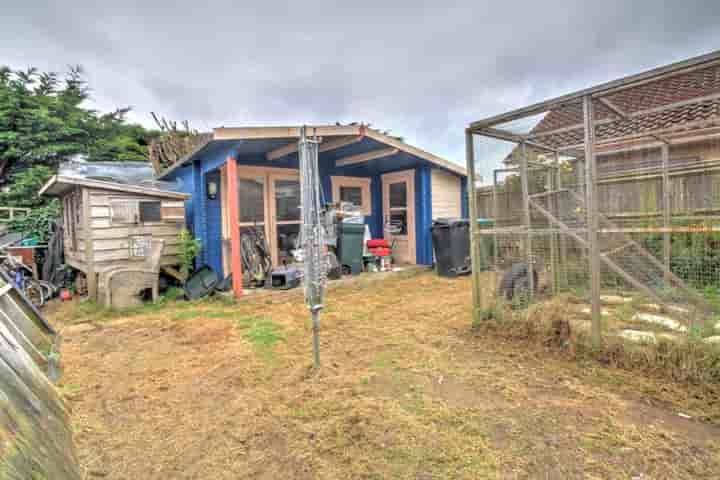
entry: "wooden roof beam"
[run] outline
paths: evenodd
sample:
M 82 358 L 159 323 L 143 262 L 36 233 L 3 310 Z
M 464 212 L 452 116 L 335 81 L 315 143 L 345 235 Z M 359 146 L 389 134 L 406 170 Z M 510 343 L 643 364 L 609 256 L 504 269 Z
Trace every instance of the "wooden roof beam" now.
M 362 135 L 354 136 L 335 139 L 328 142 L 324 142 L 320 138 L 319 153 L 327 152 L 360 142 L 364 138 L 363 134 Z M 266 153 L 266 160 L 272 161 L 286 156 L 298 152 L 298 142 L 293 142 L 273 150 Z
M 300 138 L 300 127 L 294 126 L 292 127 L 240 127 L 230 128 L 222 127 L 213 129 L 213 140 L 238 140 L 263 139 Z M 368 128 L 363 125 L 359 124 L 357 125 L 326 125 L 316 126 L 308 125 L 306 128 L 309 136 L 321 137 L 342 136 L 358 135 Z
M 267 152 L 265 155 L 267 161 L 273 161 L 297 152 L 298 150 L 298 142 L 293 142 Z
M 321 153 L 341 148 L 350 145 L 357 143 L 363 140 L 364 135 L 359 135 L 346 138 L 339 138 L 328 142 L 324 142 L 320 144 L 319 148 L 319 152 Z
M 360 154 L 344 157 L 336 160 L 336 167 L 345 166 L 362 163 L 376 159 L 388 157 L 399 153 L 399 149 L 393 148 L 384 148 L 386 149 L 374 150 Z
M 553 148 L 531 140 L 528 140 L 527 137 L 496 128 L 484 128 L 478 131 L 472 133 L 474 134 L 482 135 L 497 139 L 520 144 L 524 142 L 528 146 L 538 149 L 553 153 L 557 153 L 557 150 Z

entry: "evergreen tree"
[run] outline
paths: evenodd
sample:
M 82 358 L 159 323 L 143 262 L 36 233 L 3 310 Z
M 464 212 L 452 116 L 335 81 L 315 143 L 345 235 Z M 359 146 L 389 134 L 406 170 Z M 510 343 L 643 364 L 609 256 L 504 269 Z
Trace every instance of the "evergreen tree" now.
M 82 68 L 76 65 L 70 68 L 64 78 L 53 72 L 39 72 L 33 68 L 23 71 L 14 71 L 7 67 L 0 67 L 0 183 L 7 183 L 12 175 L 37 165 L 44 165 L 54 170 L 59 162 L 75 154 L 85 154 L 90 161 L 148 161 L 147 141 L 155 135 L 138 125 L 127 124 L 125 116 L 130 109 L 119 109 L 109 114 L 101 114 L 84 106 L 89 97 L 89 88 L 84 78 Z

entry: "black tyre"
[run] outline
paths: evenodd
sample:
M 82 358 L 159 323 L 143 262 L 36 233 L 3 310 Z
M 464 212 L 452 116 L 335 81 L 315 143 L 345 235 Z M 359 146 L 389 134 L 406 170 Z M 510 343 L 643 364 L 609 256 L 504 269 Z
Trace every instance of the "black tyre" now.
M 500 294 L 508 301 L 515 299 L 524 300 L 529 296 L 530 285 L 529 278 L 529 270 L 527 264 L 523 263 L 513 264 L 509 270 L 505 272 L 501 280 L 499 287 Z M 533 289 L 536 293 L 538 286 L 538 276 L 537 271 L 533 269 Z

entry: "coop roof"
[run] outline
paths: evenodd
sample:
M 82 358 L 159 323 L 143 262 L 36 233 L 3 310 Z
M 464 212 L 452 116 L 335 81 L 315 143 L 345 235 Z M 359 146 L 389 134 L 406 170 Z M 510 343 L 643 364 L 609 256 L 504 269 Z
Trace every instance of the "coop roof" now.
M 720 50 L 711 53 L 606 83 L 472 123 L 469 130 L 476 133 L 515 142 L 525 142 L 529 146 L 550 151 L 569 151 L 582 149 L 584 142 L 583 110 L 582 99 L 590 95 L 595 107 L 595 141 L 599 151 L 625 148 L 635 145 L 657 142 L 659 138 L 670 143 L 678 143 L 720 135 Z M 527 131 L 517 132 L 511 127 L 512 123 L 538 115 L 539 121 Z
M 55 175 L 40 189 L 39 194 L 41 195 L 60 196 L 79 186 L 105 190 L 139 194 L 183 200 L 187 199 L 191 196 L 186 193 L 176 192 L 150 186 L 143 186 L 86 178 Z

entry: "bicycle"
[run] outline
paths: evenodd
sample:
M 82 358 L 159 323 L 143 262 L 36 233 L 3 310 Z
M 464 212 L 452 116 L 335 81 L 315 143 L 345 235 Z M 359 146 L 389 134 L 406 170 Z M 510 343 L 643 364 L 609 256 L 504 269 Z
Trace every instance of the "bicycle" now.
M 7 255 L 2 263 L 0 267 L 6 270 L 10 277 L 14 286 L 23 293 L 36 307 L 40 307 L 44 305 L 46 301 L 53 297 L 57 291 L 57 287 L 49 282 L 34 279 L 32 270 L 28 266 L 17 260 L 11 255 Z

